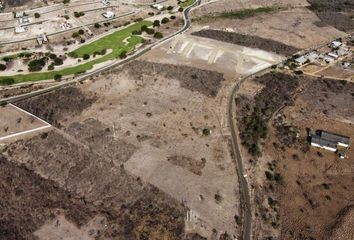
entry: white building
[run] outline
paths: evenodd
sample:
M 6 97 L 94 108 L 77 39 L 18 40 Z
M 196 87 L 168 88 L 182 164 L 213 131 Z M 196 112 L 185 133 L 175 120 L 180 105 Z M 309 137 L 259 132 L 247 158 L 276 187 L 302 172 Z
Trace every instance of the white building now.
M 160 11 L 163 10 L 164 7 L 160 4 L 155 4 L 151 6 L 151 7 L 156 9 Z
M 114 18 L 115 16 L 115 14 L 113 12 L 109 11 L 106 12 L 102 14 L 105 18 Z
M 15 28 L 15 33 L 22 33 L 27 31 L 27 28 L 22 26 L 18 26 L 16 27 Z
M 333 52 L 328 53 L 326 54 L 334 59 L 338 59 L 339 56 L 335 53 Z
M 331 48 L 337 48 L 341 46 L 342 44 L 342 42 L 338 41 L 332 41 L 330 45 Z

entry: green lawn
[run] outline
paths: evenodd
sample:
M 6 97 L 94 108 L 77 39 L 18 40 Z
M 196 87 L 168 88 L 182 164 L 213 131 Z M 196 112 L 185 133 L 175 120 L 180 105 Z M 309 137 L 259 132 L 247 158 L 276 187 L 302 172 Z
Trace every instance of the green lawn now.
M 193 4 L 196 0 L 186 0 L 186 1 L 179 4 L 179 6 L 185 8 Z
M 83 64 L 78 65 L 73 67 L 69 67 L 62 70 L 46 72 L 30 73 L 25 75 L 21 74 L 12 76 L 0 76 L 0 82 L 4 79 L 10 78 L 14 79 L 15 83 L 30 81 L 38 81 L 42 80 L 53 79 L 56 74 L 59 74 L 63 76 L 75 74 L 84 72 L 92 68 L 94 64 L 101 63 L 110 60 L 118 58 L 121 52 L 125 51 L 129 52 L 134 50 L 135 46 L 143 41 L 143 37 L 132 35 L 132 31 L 136 30 L 140 30 L 141 26 L 145 25 L 150 26 L 153 24 L 149 21 L 142 21 L 134 24 L 126 28 L 108 35 L 89 44 L 81 47 L 74 51 L 78 57 L 82 57 L 85 54 L 93 55 L 94 51 L 99 51 L 105 49 L 112 49 L 112 52 L 104 56 L 88 62 Z M 127 38 L 129 38 L 127 44 L 122 41 Z

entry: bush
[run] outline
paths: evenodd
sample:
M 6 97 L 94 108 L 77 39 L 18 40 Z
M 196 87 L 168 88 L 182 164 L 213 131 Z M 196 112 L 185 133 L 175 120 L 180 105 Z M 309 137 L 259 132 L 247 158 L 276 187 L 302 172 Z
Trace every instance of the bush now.
M 70 3 L 70 0 L 63 0 L 63 3 L 66 4 Z
M 135 22 L 139 22 L 143 20 L 143 18 L 138 18 L 133 21 Z
M 79 33 L 78 32 L 74 32 L 72 35 L 73 38 L 75 38 L 79 37 Z
M 80 43 L 85 43 L 85 39 L 80 39 Z
M 49 56 L 49 58 L 53 60 L 57 58 L 57 55 L 52 53 L 50 53 Z
M 127 51 L 122 51 L 119 56 L 122 60 L 123 59 L 127 57 Z
M 135 30 L 131 32 L 133 33 L 131 34 L 136 35 L 141 35 L 142 32 L 139 30 L 140 31 L 136 30 Z
M 83 35 L 84 34 L 84 30 L 82 29 L 81 28 L 78 32 L 78 34 Z
M 55 58 L 54 61 L 54 65 L 58 65 L 56 66 L 61 65 L 63 64 L 63 60 L 60 58 Z
M 68 53 L 68 57 L 69 56 L 73 58 L 77 58 L 78 56 L 76 52 L 72 52 Z
M 180 12 L 184 12 L 182 11 L 184 10 L 183 7 L 181 7 L 177 10 Z
M 0 79 L 0 85 L 10 85 L 15 83 L 15 80 L 12 78 L 3 78 L 5 79 Z
M 169 22 L 169 19 L 166 17 L 162 19 L 161 22 L 163 24 L 165 24 Z
M 96 28 L 100 28 L 102 26 L 98 23 L 95 23 L 94 26 Z
M 54 68 L 55 68 L 53 63 L 52 63 L 48 66 L 48 70 L 51 70 L 49 71 L 54 70 Z
M 34 15 L 35 18 L 39 18 L 40 16 L 40 14 L 36 12 Z
M 143 25 L 142 24 L 141 29 L 142 32 L 147 30 L 149 28 L 145 25 Z
M 84 54 L 83 57 L 84 60 L 86 60 L 90 58 L 90 55 L 88 54 Z
M 62 16 L 67 20 L 69 19 L 69 16 L 67 15 Z
M 6 65 L 4 64 L 0 64 L 0 71 L 2 71 L 6 70 Z
M 210 135 L 210 130 L 208 128 L 204 128 L 203 131 L 203 135 L 206 136 Z
M 154 38 L 160 39 L 163 38 L 163 34 L 161 32 L 157 32 L 154 34 Z
M 159 27 L 160 25 L 160 21 L 159 20 L 155 20 L 153 23 L 153 27 Z
M 62 77 L 62 75 L 60 74 L 55 74 L 54 76 L 54 80 L 60 80 Z
M 78 18 L 85 15 L 85 13 L 83 12 L 74 12 L 74 16 L 77 18 Z
M 28 65 L 28 70 L 31 72 L 43 70 L 41 69 L 45 66 L 46 62 L 46 58 L 40 58 L 42 59 L 38 59 L 30 61 Z
M 153 16 L 154 16 L 154 12 L 149 12 L 148 15 Z
M 172 15 L 173 16 L 170 16 L 171 21 L 172 20 L 176 19 L 176 16 Z
M 171 11 L 173 8 L 173 6 L 168 6 L 167 9 L 169 11 Z
M 155 30 L 150 28 L 149 27 L 146 31 L 147 34 L 151 35 L 155 33 Z

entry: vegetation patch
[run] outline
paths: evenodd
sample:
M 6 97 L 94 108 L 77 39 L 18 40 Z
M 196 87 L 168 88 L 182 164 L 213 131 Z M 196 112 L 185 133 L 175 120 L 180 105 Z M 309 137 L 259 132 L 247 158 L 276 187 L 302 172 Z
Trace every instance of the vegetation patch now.
M 247 148 L 249 153 L 255 156 L 261 156 L 261 150 L 262 140 L 266 139 L 268 132 L 268 122 L 275 112 L 284 105 L 292 104 L 292 97 L 296 90 L 299 84 L 299 78 L 296 76 L 287 75 L 282 73 L 268 73 L 255 79 L 255 81 L 265 86 L 260 93 L 256 95 L 253 101 L 251 101 L 244 97 L 239 97 L 235 99 L 238 113 L 237 114 L 240 139 L 241 139 L 243 145 Z
M 299 51 L 299 49 L 271 39 L 267 39 L 256 36 L 246 35 L 238 33 L 232 32 L 228 32 L 217 30 L 208 29 L 195 32 L 191 34 L 193 35 L 209 38 L 213 39 L 243 46 L 252 48 L 256 48 L 277 53 L 283 55 L 291 55 Z

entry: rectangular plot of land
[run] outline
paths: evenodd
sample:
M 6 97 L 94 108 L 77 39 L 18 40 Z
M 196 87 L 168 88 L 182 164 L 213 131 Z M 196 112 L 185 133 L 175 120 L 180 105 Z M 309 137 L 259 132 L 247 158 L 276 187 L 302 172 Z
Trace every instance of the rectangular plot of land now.
M 145 146 L 137 152 L 125 163 L 124 168 L 133 175 L 155 186 L 173 197 L 187 206 L 201 219 L 213 228 L 231 233 L 235 232 L 235 225 L 234 216 L 238 208 L 236 204 L 238 200 L 235 195 L 235 191 L 237 187 L 234 176 L 230 175 L 222 176 L 199 176 L 181 167 L 168 162 L 168 154 L 162 150 L 149 146 Z
M 39 128 L 49 126 L 48 124 L 35 116 L 28 113 L 14 106 L 14 105 L 9 104 L 3 107 L 0 107 L 0 140 L 9 136 L 15 135 L 23 132 L 28 131 L 34 130 Z

